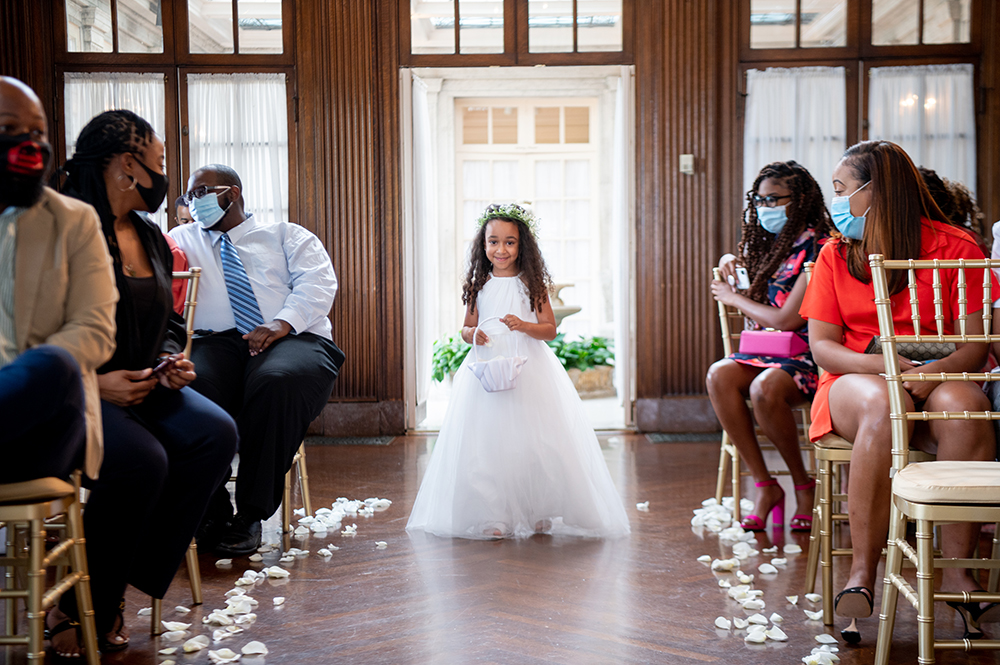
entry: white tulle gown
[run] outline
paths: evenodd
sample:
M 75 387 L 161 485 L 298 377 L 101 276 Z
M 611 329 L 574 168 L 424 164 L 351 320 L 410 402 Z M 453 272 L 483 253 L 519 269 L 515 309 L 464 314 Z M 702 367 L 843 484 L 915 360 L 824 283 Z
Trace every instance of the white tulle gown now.
M 499 353 L 513 355 L 516 339 L 521 355 L 528 356 L 513 390 L 488 393 L 468 366 L 473 360 L 473 350 L 455 375 L 451 400 L 406 528 L 443 536 L 484 539 L 500 536 L 527 537 L 537 532 L 590 537 L 618 537 L 630 533 L 629 521 L 580 400 L 564 368 L 545 342 L 511 331 L 495 320 L 483 328 L 492 341 L 491 348 L 479 347 L 480 360 Z M 519 277 L 491 277 L 477 297 L 479 320 L 513 314 L 525 321 L 537 322 L 537 315 L 530 310 L 526 287 Z

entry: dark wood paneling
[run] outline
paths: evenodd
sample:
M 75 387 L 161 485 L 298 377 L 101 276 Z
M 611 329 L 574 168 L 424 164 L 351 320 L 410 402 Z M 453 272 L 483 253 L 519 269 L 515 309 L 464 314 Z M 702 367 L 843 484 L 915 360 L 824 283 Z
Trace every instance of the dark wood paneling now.
M 56 124 L 55 117 L 53 66 L 51 41 L 54 35 L 53 14 L 42 3 L 35 0 L 3 0 L 0 4 L 0 75 L 12 76 L 21 80 L 33 88 L 39 97 L 49 120 L 50 140 L 55 144 L 52 132 Z

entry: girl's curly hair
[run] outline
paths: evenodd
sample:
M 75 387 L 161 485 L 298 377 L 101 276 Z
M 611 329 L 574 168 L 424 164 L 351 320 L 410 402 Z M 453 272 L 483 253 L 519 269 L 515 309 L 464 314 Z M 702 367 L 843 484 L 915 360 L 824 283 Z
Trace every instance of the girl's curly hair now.
M 760 172 L 746 196 L 747 206 L 745 210 L 738 255 L 747 272 L 751 285 L 746 295 L 754 301 L 768 303 L 768 281 L 777 269 L 789 256 L 792 245 L 806 229 L 814 229 L 814 244 L 827 236 L 832 228 L 832 223 L 819 186 L 809 172 L 795 161 L 769 163 Z M 773 234 L 762 227 L 758 221 L 754 199 L 762 182 L 768 178 L 781 181 L 792 192 L 787 208 L 787 221 L 783 229 L 777 234 Z
M 504 217 L 495 217 L 480 226 L 470 248 L 469 265 L 463 287 L 462 302 L 474 311 L 477 297 L 492 273 L 492 265 L 487 257 L 485 245 L 487 228 L 491 222 L 497 219 L 515 224 L 519 235 L 517 265 L 520 271 L 520 278 L 528 290 L 529 302 L 532 311 L 540 311 L 548 298 L 548 291 L 552 281 L 536 239 L 527 225 L 523 220 Z

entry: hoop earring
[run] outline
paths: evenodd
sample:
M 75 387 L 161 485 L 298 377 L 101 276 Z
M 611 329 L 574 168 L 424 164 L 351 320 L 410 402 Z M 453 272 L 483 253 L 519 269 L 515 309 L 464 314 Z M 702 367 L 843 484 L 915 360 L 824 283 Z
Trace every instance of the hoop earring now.
M 136 188 L 137 184 L 137 181 L 133 176 L 132 181 L 130 186 L 124 189 L 122 189 L 119 184 L 118 188 L 120 192 L 125 192 L 130 191 Z M 124 178 L 129 178 L 124 174 L 119 175 L 116 182 L 120 181 Z

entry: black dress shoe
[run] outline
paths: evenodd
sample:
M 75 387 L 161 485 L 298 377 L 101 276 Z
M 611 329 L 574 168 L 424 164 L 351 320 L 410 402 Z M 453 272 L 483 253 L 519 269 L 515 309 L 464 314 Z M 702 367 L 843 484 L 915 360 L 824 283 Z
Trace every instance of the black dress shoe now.
M 247 555 L 256 551 L 261 546 L 261 535 L 262 529 L 260 520 L 251 519 L 241 514 L 237 514 L 224 533 L 219 543 L 214 550 L 216 554 L 227 557 Z
M 206 517 L 196 532 L 195 538 L 199 551 L 208 552 L 212 551 L 219 544 L 229 528 L 231 523 L 231 519 L 215 519 Z

